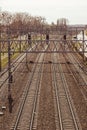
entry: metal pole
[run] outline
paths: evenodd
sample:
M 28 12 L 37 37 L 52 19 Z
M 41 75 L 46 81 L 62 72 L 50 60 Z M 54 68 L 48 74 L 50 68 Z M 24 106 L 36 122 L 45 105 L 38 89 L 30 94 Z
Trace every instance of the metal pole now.
M 11 65 L 11 54 L 10 41 L 9 28 L 8 29 L 8 94 L 9 108 L 9 112 L 12 113 L 12 104 L 13 100 L 11 94 L 11 88 L 12 78 Z
M 76 29 L 76 40 L 77 38 L 77 27 Z
M 4 129 L 3 128 L 3 117 L 4 113 L 0 111 L 0 130 Z
M 20 39 L 19 48 L 20 54 L 21 52 L 21 32 L 20 34 Z

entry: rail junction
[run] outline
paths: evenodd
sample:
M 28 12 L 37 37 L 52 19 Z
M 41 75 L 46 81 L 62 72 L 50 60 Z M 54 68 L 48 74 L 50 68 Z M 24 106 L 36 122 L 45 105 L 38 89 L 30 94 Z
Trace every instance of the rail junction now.
M 11 33 L 12 32 L 7 32 L 6 39 L 0 38 L 0 130 L 87 130 L 87 69 L 86 62 L 87 44 L 87 40 L 84 39 L 84 30 L 76 31 L 75 29 L 71 34 L 67 29 L 66 32 L 47 32 L 34 34 L 33 32 L 26 34 L 24 33 L 15 38 Z M 7 66 L 3 67 L 2 63 L 4 55 L 7 55 Z M 77 35 L 82 31 L 82 39 L 77 39 Z M 1 36 L 5 35 L 3 31 Z M 47 39 L 47 34 L 49 36 Z

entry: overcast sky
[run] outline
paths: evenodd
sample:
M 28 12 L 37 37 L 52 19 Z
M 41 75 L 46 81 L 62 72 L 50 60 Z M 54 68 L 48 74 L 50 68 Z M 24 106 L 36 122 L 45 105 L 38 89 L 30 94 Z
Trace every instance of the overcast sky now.
M 50 22 L 55 22 L 56 24 L 57 19 L 62 18 L 67 18 L 69 20 L 69 24 L 87 24 L 87 0 L 0 0 L 0 7 L 2 11 L 19 12 L 27 12 L 32 15 L 35 16 L 42 16 L 46 18 L 47 22 L 52 23 Z

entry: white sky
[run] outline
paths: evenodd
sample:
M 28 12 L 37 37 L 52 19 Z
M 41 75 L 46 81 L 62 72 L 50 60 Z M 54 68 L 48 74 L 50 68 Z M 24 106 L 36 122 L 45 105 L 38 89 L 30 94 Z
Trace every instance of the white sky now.
M 47 22 L 52 23 L 50 22 L 55 22 L 56 24 L 57 19 L 62 18 L 67 18 L 69 20 L 69 24 L 87 24 L 87 0 L 0 0 L 0 7 L 2 11 L 19 12 L 27 12 L 32 15 L 35 16 L 42 16 L 46 18 Z

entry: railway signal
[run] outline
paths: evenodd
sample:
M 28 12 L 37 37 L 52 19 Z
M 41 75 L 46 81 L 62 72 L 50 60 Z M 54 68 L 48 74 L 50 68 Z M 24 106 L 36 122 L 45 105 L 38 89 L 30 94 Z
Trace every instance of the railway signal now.
M 48 45 L 49 39 L 49 34 L 46 34 L 46 42 Z
M 28 43 L 31 44 L 31 34 L 29 32 L 28 37 Z
M 63 37 L 64 40 L 66 40 L 66 33 Z

